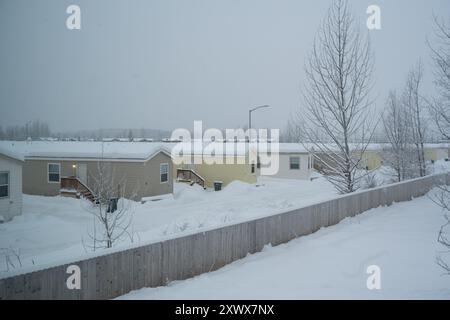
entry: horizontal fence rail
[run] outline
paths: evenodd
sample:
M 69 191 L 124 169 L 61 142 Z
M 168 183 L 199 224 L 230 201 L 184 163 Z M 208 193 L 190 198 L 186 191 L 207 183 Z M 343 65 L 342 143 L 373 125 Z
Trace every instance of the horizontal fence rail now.
M 354 193 L 305 207 L 286 212 L 193 234 L 170 239 L 67 264 L 0 279 L 0 299 L 107 299 L 116 297 L 141 288 L 162 286 L 173 280 L 181 280 L 218 269 L 251 253 L 260 252 L 266 244 L 278 245 L 289 241 L 297 237 L 310 234 L 323 227 L 335 225 L 345 218 L 354 216 L 372 208 L 402 201 L 407 201 L 425 194 L 436 185 L 450 184 L 450 173 L 445 173 L 412 180 Z M 81 272 L 81 289 L 69 289 L 66 282 L 69 277 L 67 270 L 70 265 L 77 265 Z

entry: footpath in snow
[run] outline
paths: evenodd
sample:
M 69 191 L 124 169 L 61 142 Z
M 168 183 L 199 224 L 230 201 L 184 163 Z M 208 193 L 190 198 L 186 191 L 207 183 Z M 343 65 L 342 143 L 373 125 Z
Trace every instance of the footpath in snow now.
M 337 225 L 322 229 L 311 235 L 293 240 L 286 244 L 275 247 L 266 247 L 263 252 L 251 255 L 213 272 L 182 281 L 175 281 L 164 287 L 140 289 L 119 298 L 123 299 L 313 299 L 317 298 L 334 299 L 414 299 L 419 298 L 450 299 L 450 276 L 443 275 L 443 271 L 436 263 L 437 254 L 445 250 L 437 241 L 437 235 L 440 227 L 444 222 L 443 212 L 426 196 L 407 202 L 397 203 L 390 206 L 373 209 L 355 217 L 346 219 Z M 369 275 L 366 272 L 369 265 L 378 265 L 381 271 L 381 290 L 369 290 L 365 284 Z

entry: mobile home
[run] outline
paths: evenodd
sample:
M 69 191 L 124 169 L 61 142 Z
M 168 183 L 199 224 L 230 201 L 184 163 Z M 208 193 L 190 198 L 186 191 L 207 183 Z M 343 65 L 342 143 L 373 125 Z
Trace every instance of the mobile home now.
M 15 216 L 22 214 L 22 168 L 24 161 L 23 157 L 19 154 L 10 151 L 0 147 L 0 223 L 9 221 Z
M 168 151 L 160 144 L 136 143 L 96 142 L 10 142 L 7 148 L 20 150 L 24 154 L 23 173 L 23 190 L 25 194 L 53 196 L 61 194 L 77 196 L 77 192 L 83 192 L 85 196 L 90 197 L 98 184 L 101 175 L 108 175 L 107 179 L 117 190 L 117 196 L 123 196 L 130 199 L 139 200 L 145 197 L 156 196 L 173 192 L 172 162 Z

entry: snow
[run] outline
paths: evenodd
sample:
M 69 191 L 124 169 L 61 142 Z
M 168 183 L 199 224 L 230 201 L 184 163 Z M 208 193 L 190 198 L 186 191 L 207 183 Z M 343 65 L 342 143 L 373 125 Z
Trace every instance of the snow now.
M 199 155 L 211 156 L 214 153 L 215 156 L 244 156 L 248 153 L 248 149 L 252 147 L 248 143 L 244 142 L 208 142 L 193 141 L 189 142 L 169 142 L 164 144 L 165 148 L 170 149 L 173 153 L 178 154 L 182 150 L 184 155 L 189 154 L 198 156 Z
M 228 224 L 235 223 L 262 216 L 281 212 L 335 197 L 336 193 L 332 186 L 322 177 L 313 181 L 281 179 L 260 177 L 257 184 L 248 184 L 237 181 L 231 183 L 218 192 L 204 189 L 197 185 L 191 186 L 181 183 L 174 183 L 174 197 L 164 196 L 160 201 L 131 202 L 133 214 L 133 230 L 135 234 L 135 242 L 125 241 L 115 248 L 119 249 L 178 236 Z M 93 227 L 93 216 L 82 208 L 88 204 L 81 200 L 62 196 L 51 197 L 23 195 L 23 214 L 6 223 L 0 224 L 0 247 L 10 248 L 20 251 L 22 267 L 7 271 L 5 265 L 5 257 L 0 255 L 0 278 L 22 271 L 28 271 L 92 256 L 92 252 L 85 252 L 81 239 L 88 240 L 87 231 Z
M 441 160 L 437 160 L 432 166 L 429 166 L 430 175 L 431 174 L 437 174 L 446 172 L 450 172 L 450 161 Z
M 117 142 L 101 142 L 77 141 L 0 141 L 0 148 L 8 152 L 22 155 L 26 157 L 66 158 L 94 158 L 117 159 L 125 159 L 146 160 L 159 151 L 163 151 L 170 152 L 165 148 L 163 143 L 129 142 L 125 143 Z
M 141 202 L 144 203 L 148 201 L 157 201 L 165 199 L 173 199 L 173 194 L 171 193 L 167 194 L 165 194 L 154 196 L 145 197 L 141 198 Z
M 19 253 L 22 266 L 7 269 L 4 254 L 0 254 L 0 278 L 66 263 L 166 239 L 208 230 L 217 227 L 283 212 L 333 198 L 338 196 L 332 185 L 317 173 L 312 181 L 259 177 L 257 184 L 249 184 L 237 181 L 231 183 L 218 192 L 195 185 L 191 186 L 181 183 L 174 183 L 174 194 L 160 197 L 160 201 L 132 202 L 134 242 L 126 240 L 110 250 L 86 251 L 81 240 L 88 240 L 88 230 L 93 228 L 93 216 L 83 208 L 88 204 L 82 200 L 66 197 L 23 196 L 23 214 L 6 223 L 0 224 L 0 248 Z M 348 263 L 357 263 L 352 257 L 360 262 L 373 261 L 381 251 L 380 262 L 390 278 L 391 258 L 399 263 L 396 259 L 411 260 L 413 270 L 417 266 L 431 269 L 436 248 L 431 249 L 431 237 L 435 243 L 438 228 L 442 222 L 442 216 L 427 198 L 415 200 L 409 205 L 405 203 L 379 210 L 380 218 L 369 218 L 378 215 L 372 211 L 360 217 L 347 220 L 341 224 L 280 248 L 274 248 L 250 258 L 259 261 L 259 257 L 274 256 L 293 247 L 292 252 L 288 254 L 294 261 L 288 259 L 286 263 L 297 267 L 307 273 L 317 268 L 317 284 L 322 286 L 324 295 L 335 296 L 338 291 L 326 290 L 328 281 L 333 274 L 337 279 L 344 274 L 344 266 L 354 270 L 359 267 Z M 297 284 L 298 293 L 287 287 L 285 297 L 308 297 L 303 285 Z M 450 171 L 450 163 L 442 160 L 435 163 L 430 170 L 434 173 Z M 416 263 L 415 257 L 404 256 L 412 251 L 421 250 L 419 256 L 427 259 L 427 263 Z M 364 239 L 364 232 L 359 232 L 356 226 L 365 223 L 361 230 L 367 230 L 368 238 Z M 321 291 L 311 289 L 311 297 L 321 296 Z M 311 285 L 307 275 L 299 280 Z M 250 289 L 243 288 L 242 297 L 250 293 Z M 419 243 L 419 232 L 424 235 L 424 243 Z M 334 269 L 337 260 L 341 273 Z M 420 224 L 426 229 L 414 231 Z M 311 264 L 308 259 L 317 260 L 317 265 Z M 165 288 L 159 293 L 171 295 Z M 301 261 L 294 260 L 295 255 L 302 257 Z M 395 241 L 403 241 L 397 248 Z M 396 246 L 385 248 L 390 242 Z M 335 236 L 331 235 L 333 229 L 338 232 Z M 303 244 L 295 250 L 297 242 Z M 276 288 L 284 286 L 270 283 Z M 411 239 L 410 248 L 402 247 L 407 245 Z M 205 292 L 211 292 L 199 289 L 198 294 Z M 389 252 L 387 259 L 383 252 Z M 372 221 L 378 228 L 371 226 Z M 318 240 L 316 245 L 311 239 Z M 406 275 L 413 274 L 407 270 Z M 423 211 L 427 215 L 419 215 Z
M 274 247 L 266 246 L 261 253 L 253 254 L 213 272 L 182 281 L 175 281 L 164 287 L 142 289 L 120 297 L 120 299 L 317 299 L 450 299 L 450 276 L 443 276 L 443 271 L 436 263 L 436 255 L 445 249 L 437 243 L 437 235 L 440 227 L 445 221 L 442 210 L 427 197 L 421 197 L 408 202 L 397 203 L 390 206 L 373 209 L 355 217 L 346 219 L 337 225 L 322 229 L 311 235 L 293 240 L 285 244 Z M 378 265 L 381 271 L 381 290 L 369 290 L 365 284 L 369 275 L 366 272 L 369 265 Z
M 308 153 L 308 152 L 304 145 L 300 143 L 279 143 L 279 152 L 282 153 Z M 309 146 L 308 149 L 311 149 L 312 147 L 313 146 Z
M 301 152 L 306 152 L 313 149 L 319 151 L 318 147 L 323 146 L 323 149 L 329 150 L 336 151 L 336 152 L 340 150 L 336 144 L 332 143 L 321 143 L 317 144 L 313 143 L 280 143 L 279 146 L 280 152 L 290 153 Z M 349 147 L 353 150 L 360 150 L 363 146 L 366 151 L 381 151 L 392 146 L 388 143 L 368 143 L 370 144 L 351 143 Z M 450 143 L 425 143 L 424 146 L 425 149 L 450 149 Z
M 10 158 L 21 161 L 24 161 L 24 155 L 21 153 L 17 151 L 6 148 L 0 145 L 0 154 L 2 154 Z
M 169 153 L 173 150 L 178 151 L 183 150 L 184 154 L 189 153 L 196 155 L 210 155 L 213 150 L 216 156 L 220 155 L 233 156 L 244 156 L 252 146 L 247 143 L 243 142 L 236 143 L 232 142 L 181 142 L 151 142 L 135 141 L 131 142 L 126 139 L 122 139 L 124 142 L 104 140 L 103 142 L 93 141 L 0 141 L 0 153 L 10 154 L 14 158 L 23 159 L 23 157 L 38 158 L 42 157 L 47 158 L 67 158 L 71 159 L 90 158 L 120 159 L 137 160 L 146 160 L 159 151 L 165 151 Z M 316 145 L 309 143 L 278 143 L 279 153 L 308 153 L 308 150 L 317 149 Z M 388 144 L 372 143 L 367 146 L 367 151 L 381 151 Z M 449 149 L 449 144 L 425 144 L 425 148 L 436 148 Z M 331 150 L 336 149 L 336 145 L 328 144 L 327 147 Z M 351 146 L 355 149 L 361 148 L 360 145 L 355 144 Z
M 217 227 L 283 212 L 333 198 L 338 196 L 332 185 L 316 172 L 313 181 L 259 177 L 257 184 L 248 184 L 238 181 L 232 182 L 219 192 L 215 192 L 210 189 L 204 190 L 201 186 L 174 182 L 174 195 L 159 196 L 158 201 L 130 202 L 133 215 L 133 231 L 135 235 L 133 243 L 128 240 L 120 243 L 112 249 L 93 252 L 85 250 L 81 240 L 88 240 L 88 231 L 93 228 L 93 216 L 83 208 L 88 204 L 80 200 L 62 196 L 50 197 L 23 195 L 23 214 L 6 223 L 0 224 L 0 248 L 9 248 L 20 253 L 22 267 L 8 270 L 5 264 L 5 256 L 0 254 L 0 278 L 14 274 L 36 270 L 47 267 L 86 258 L 152 242 L 203 231 Z M 432 169 L 435 173 L 450 171 L 450 162 L 437 161 Z M 380 172 L 376 171 L 378 181 L 384 180 Z

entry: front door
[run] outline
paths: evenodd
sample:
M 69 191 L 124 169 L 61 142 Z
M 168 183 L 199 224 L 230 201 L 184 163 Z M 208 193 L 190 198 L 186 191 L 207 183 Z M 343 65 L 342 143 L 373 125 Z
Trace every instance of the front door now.
M 77 177 L 82 183 L 86 184 L 87 182 L 87 164 L 78 164 L 77 167 Z

